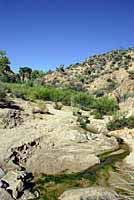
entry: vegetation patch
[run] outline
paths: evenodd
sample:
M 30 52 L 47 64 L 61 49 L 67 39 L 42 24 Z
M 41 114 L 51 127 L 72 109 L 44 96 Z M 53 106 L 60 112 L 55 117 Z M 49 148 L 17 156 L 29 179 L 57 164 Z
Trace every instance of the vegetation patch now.
M 103 97 L 97 98 L 92 95 L 85 92 L 78 92 L 73 90 L 65 89 L 60 89 L 52 87 L 30 87 L 24 84 L 13 84 L 9 83 L 11 84 L 6 84 L 6 86 L 9 90 L 10 89 L 14 96 L 19 97 L 24 99 L 35 100 L 44 100 L 56 102 L 62 102 L 64 106 L 65 105 L 71 105 L 75 107 L 78 107 L 82 109 L 88 110 L 93 109 L 97 112 L 100 117 L 107 114 L 111 114 L 117 110 L 119 109 L 118 103 L 113 99 L 105 96 L 106 97 Z
M 56 176 L 48 175 L 43 175 L 37 180 L 35 190 L 39 190 L 40 192 L 40 196 L 39 200 L 57 200 L 57 199 L 65 190 L 75 188 L 80 188 L 89 187 L 96 184 L 96 178 L 95 174 L 91 174 L 90 177 L 83 177 L 79 174 L 73 174 L 69 175 L 62 175 Z
M 108 121 L 107 128 L 107 129 L 111 131 L 124 128 L 126 127 L 132 129 L 130 128 L 134 128 L 134 116 L 127 117 L 123 115 L 124 116 L 117 116 L 119 117 L 115 116 L 109 123 Z

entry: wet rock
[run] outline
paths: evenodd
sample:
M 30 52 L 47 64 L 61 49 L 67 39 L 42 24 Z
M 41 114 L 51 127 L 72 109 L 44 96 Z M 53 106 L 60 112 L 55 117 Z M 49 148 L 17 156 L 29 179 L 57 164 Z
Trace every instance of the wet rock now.
M 118 200 L 118 198 L 115 193 L 111 190 L 107 188 L 101 187 L 97 186 L 99 187 L 82 188 L 78 189 L 74 189 L 66 191 L 59 197 L 59 200 Z
M 122 138 L 127 145 L 128 145 L 130 150 L 130 154 L 123 160 L 123 165 L 129 168 L 134 170 L 134 129 L 126 129 L 128 128 L 125 129 L 117 130 L 109 132 L 110 137 L 111 135 L 114 136 Z

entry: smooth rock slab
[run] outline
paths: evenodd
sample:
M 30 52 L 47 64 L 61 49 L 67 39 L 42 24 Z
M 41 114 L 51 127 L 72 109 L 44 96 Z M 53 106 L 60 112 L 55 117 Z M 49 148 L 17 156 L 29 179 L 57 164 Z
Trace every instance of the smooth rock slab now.
M 57 199 L 62 200 L 118 200 L 118 198 L 115 193 L 111 190 L 107 188 L 101 187 L 91 187 L 89 188 L 75 189 L 66 191 Z
M 89 154 L 87 151 L 83 152 L 77 151 L 79 152 L 70 152 L 62 151 L 62 149 L 58 151 L 56 151 L 56 150 L 52 152 L 52 151 L 45 153 L 47 152 L 40 151 L 40 153 L 36 154 L 30 159 L 27 161 L 27 165 L 26 167 L 33 173 L 39 174 L 43 173 L 48 175 L 51 174 L 55 175 L 63 173 L 67 173 L 67 174 L 71 173 L 75 173 L 82 172 L 98 164 L 100 164 L 100 160 L 99 159 L 96 155 L 92 154 Z

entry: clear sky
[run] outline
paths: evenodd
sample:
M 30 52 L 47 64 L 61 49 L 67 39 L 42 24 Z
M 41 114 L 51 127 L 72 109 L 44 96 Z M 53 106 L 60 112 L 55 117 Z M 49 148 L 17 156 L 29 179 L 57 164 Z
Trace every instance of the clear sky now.
M 18 70 L 19 67 L 28 66 L 34 69 L 48 70 L 49 68 L 53 69 L 60 64 L 64 64 L 66 66 L 72 63 L 79 62 L 83 60 L 91 55 L 105 52 L 117 48 L 125 48 L 134 46 L 134 0 L 0 0 L 0 49 L 6 50 L 11 61 L 11 65 L 14 70 Z

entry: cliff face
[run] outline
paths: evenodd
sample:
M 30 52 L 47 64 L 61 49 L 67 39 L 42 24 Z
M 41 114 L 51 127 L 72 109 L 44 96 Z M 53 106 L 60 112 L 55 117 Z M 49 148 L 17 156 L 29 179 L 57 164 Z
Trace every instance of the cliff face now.
M 88 91 L 98 96 L 101 95 L 105 94 L 116 95 L 120 96 L 120 98 L 124 98 L 127 96 L 132 96 L 134 92 L 134 49 L 128 49 L 126 50 L 116 50 L 100 55 L 96 55 L 91 57 L 87 59 L 83 62 L 74 64 L 64 69 L 59 69 L 51 73 L 44 76 L 43 79 L 43 84 L 46 85 L 52 85 L 56 87 L 66 87 L 78 90 Z

